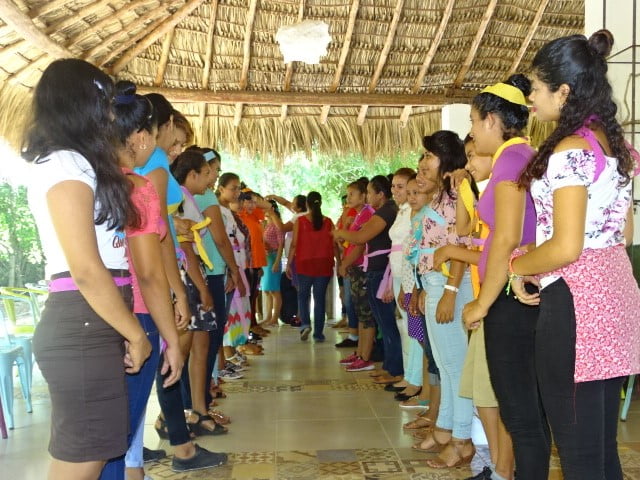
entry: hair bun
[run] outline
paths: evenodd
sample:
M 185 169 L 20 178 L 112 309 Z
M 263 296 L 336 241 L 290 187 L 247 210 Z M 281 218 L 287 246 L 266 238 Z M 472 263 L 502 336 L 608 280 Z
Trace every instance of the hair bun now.
M 521 74 L 514 74 L 509 77 L 504 83 L 511 85 L 517 88 L 523 92 L 526 99 L 531 93 L 531 83 L 529 79 L 525 75 Z
M 614 39 L 613 35 L 609 30 L 605 29 L 601 29 L 592 34 L 589 38 L 588 41 L 589 46 L 599 55 L 603 57 L 607 57 L 611 52 L 614 43 Z
M 121 80 L 116 83 L 115 87 L 116 91 L 116 95 L 124 95 L 122 96 L 131 95 L 135 95 L 137 89 L 135 84 L 130 81 L 125 80 Z

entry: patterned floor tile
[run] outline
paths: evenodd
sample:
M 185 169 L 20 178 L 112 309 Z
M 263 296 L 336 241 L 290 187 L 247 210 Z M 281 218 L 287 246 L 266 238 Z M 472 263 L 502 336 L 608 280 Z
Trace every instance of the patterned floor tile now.
M 294 451 L 276 452 L 276 461 L 278 464 L 283 463 L 305 463 L 313 461 L 316 459 L 316 451 L 301 451 Z
M 272 464 L 276 462 L 276 452 L 238 452 L 230 454 L 230 463 L 237 464 Z
M 278 480 L 316 480 L 319 476 L 319 465 L 315 462 L 310 462 L 308 463 L 283 463 L 277 465 L 277 476 Z
M 398 458 L 395 452 L 391 449 L 356 449 L 356 455 L 359 461 L 397 461 Z
M 361 462 L 363 470 L 365 475 L 372 474 L 381 474 L 400 473 L 404 471 L 402 466 L 400 462 L 396 460 L 381 460 L 377 461 L 365 461 Z
M 317 450 L 317 456 L 318 462 L 324 463 L 341 462 L 358 462 L 358 457 L 355 450 Z
M 319 463 L 319 471 L 321 475 L 344 475 L 357 474 L 362 475 L 362 471 L 361 464 L 357 462 L 335 462 L 331 463 Z
M 237 464 L 233 466 L 231 474 L 234 480 L 274 480 L 281 477 L 276 476 L 276 466 L 272 464 Z M 202 478 L 208 478 L 207 476 Z
M 623 473 L 624 475 L 624 479 L 627 480 L 640 480 L 640 468 L 626 468 L 626 466 Z

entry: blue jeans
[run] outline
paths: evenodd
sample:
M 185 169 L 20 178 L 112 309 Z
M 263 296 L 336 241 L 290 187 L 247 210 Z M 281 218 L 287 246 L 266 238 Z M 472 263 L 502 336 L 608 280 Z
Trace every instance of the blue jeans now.
M 310 314 L 310 300 L 313 289 L 314 311 L 314 319 L 313 338 L 320 340 L 324 340 L 323 330 L 325 322 L 325 305 L 327 288 L 331 277 L 327 276 L 317 276 L 319 277 L 298 274 L 298 306 L 301 323 L 301 329 L 308 328 L 311 326 Z
M 366 273 L 368 286 L 367 293 L 370 306 L 380 332 L 381 332 L 384 349 L 384 354 L 383 369 L 393 376 L 403 375 L 404 371 L 403 366 L 402 346 L 399 332 L 395 317 L 396 304 L 395 301 L 385 303 L 376 296 L 379 287 L 384 275 L 384 270 L 378 271 L 367 271 Z
M 351 291 L 351 281 L 349 277 L 345 275 L 343 282 L 343 305 L 345 309 L 348 321 L 348 328 L 358 330 L 358 319 L 355 308 L 353 302 Z
M 436 323 L 436 312 L 438 304 L 444 292 L 444 286 L 447 281 L 446 277 L 439 272 L 432 272 L 421 276 L 422 284 L 426 292 L 426 297 L 425 313 L 427 330 L 434 358 L 439 369 L 441 380 L 441 404 L 436 425 L 441 428 L 453 431 L 453 437 L 460 439 L 467 439 L 471 437 L 471 427 L 473 412 L 472 400 L 459 395 L 460 380 L 467 349 L 468 341 L 467 333 L 462 325 L 462 312 L 464 305 L 474 300 L 469 272 L 465 273 L 456 296 L 453 322 L 446 323 Z
M 136 315 L 152 346 L 152 352 L 138 373 L 126 376 L 129 404 L 130 431 L 128 440 L 129 446 L 144 415 L 151 390 L 160 359 L 160 343 L 158 330 L 150 314 L 137 313 Z M 125 455 L 107 462 L 101 473 L 100 480 L 125 480 Z

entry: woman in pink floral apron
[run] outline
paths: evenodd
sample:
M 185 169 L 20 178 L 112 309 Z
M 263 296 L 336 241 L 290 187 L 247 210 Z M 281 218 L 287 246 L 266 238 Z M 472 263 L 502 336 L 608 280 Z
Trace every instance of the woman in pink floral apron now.
M 616 445 L 618 411 L 623 377 L 640 372 L 640 295 L 625 248 L 632 235 L 631 175 L 635 166 L 624 143 L 623 130 L 614 117 L 617 110 L 607 78 L 606 57 L 611 50 L 613 38 L 610 32 L 602 30 L 588 38 L 577 35 L 557 39 L 543 46 L 533 60 L 532 93 L 533 110 L 541 121 L 557 121 L 557 126 L 521 176 L 521 185 L 530 186 L 537 213 L 536 247 L 523 255 L 513 254 L 509 276 L 516 298 L 525 303 L 539 302 L 540 308 L 536 337 L 536 370 L 542 400 L 559 454 L 565 480 L 617 480 L 623 477 Z M 524 275 L 537 275 L 541 292 L 530 296 L 521 289 Z

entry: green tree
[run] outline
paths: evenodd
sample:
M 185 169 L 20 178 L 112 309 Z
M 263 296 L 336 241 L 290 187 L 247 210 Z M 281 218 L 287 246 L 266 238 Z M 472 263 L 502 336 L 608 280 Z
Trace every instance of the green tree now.
M 8 183 L 1 183 L 0 188 L 0 285 L 9 286 L 22 286 L 28 282 L 36 282 L 44 277 L 44 261 L 41 247 L 35 223 L 27 203 L 27 192 L 25 186 L 13 187 Z

